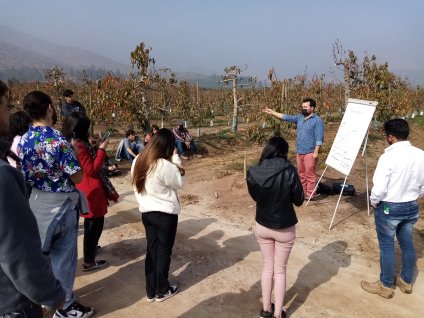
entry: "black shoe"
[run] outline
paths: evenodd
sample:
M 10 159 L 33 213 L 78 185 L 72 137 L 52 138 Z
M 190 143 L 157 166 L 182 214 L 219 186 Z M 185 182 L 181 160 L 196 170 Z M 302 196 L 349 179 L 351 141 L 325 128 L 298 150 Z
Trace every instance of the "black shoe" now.
M 99 269 L 107 265 L 107 261 L 105 260 L 97 260 L 92 264 L 82 264 L 82 271 L 89 271 Z
M 56 310 L 55 315 L 54 313 L 54 318 L 66 318 L 70 317 L 75 318 L 88 318 L 92 316 L 94 312 L 93 308 L 84 306 L 78 303 L 79 302 L 73 302 L 68 308 L 64 310 L 60 309 Z
M 273 302 L 271 305 L 271 311 L 266 311 L 262 309 L 261 308 L 260 314 L 260 318 L 273 318 L 274 316 L 274 312 L 275 308 Z
M 156 299 L 154 299 L 158 302 L 161 302 L 177 294 L 179 289 L 177 285 L 171 285 L 166 293 L 162 294 L 160 294 L 156 295 Z

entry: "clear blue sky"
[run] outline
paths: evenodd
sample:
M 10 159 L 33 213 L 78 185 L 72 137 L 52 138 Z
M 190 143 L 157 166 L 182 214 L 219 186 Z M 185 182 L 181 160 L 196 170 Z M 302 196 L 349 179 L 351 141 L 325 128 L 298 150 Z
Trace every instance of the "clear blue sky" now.
M 351 49 L 360 56 L 366 51 L 377 56 L 379 63 L 388 62 L 391 69 L 424 69 L 424 0 L 356 0 L 352 1 L 314 0 L 281 1 L 275 0 L 166 0 L 77 0 L 69 1 L 47 0 L 1 0 L 0 24 L 59 44 L 70 45 L 103 55 L 119 62 L 129 64 L 129 54 L 141 40 L 153 48 L 152 55 L 156 58 L 158 65 L 169 67 L 175 71 L 188 71 L 221 74 L 226 66 L 250 64 L 246 73 L 264 78 L 272 65 L 280 78 L 303 73 L 307 67 L 308 74 L 329 72 L 333 64 L 332 45 L 339 37 L 345 49 Z

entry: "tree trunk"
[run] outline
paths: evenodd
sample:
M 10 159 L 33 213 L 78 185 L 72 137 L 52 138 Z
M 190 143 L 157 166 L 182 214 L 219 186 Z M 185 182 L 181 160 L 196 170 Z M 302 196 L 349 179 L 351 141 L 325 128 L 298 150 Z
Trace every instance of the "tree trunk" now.
M 237 84 L 236 77 L 235 77 L 232 82 L 233 82 L 233 95 L 234 105 L 233 112 L 232 125 L 231 129 L 233 132 L 237 132 L 238 120 L 238 104 L 236 88 Z
M 348 100 L 350 97 L 350 79 L 349 72 L 350 74 L 349 64 L 348 66 L 346 62 L 344 65 L 344 90 L 345 102 L 343 106 L 342 107 L 342 112 L 343 114 L 348 104 Z

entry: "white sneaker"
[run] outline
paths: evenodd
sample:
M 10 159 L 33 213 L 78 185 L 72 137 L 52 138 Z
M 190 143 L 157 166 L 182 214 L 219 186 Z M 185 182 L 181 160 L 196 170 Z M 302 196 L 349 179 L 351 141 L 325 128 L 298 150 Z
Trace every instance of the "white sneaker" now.
M 94 313 L 94 312 L 93 308 L 84 306 L 78 303 L 79 302 L 73 302 L 68 308 L 64 310 L 62 309 L 56 310 L 55 315 L 54 313 L 54 318 L 66 318 L 70 317 L 75 318 L 87 318 L 91 317 Z
M 156 298 L 156 296 L 151 297 L 147 296 L 146 296 L 148 304 L 149 303 L 155 302 Z

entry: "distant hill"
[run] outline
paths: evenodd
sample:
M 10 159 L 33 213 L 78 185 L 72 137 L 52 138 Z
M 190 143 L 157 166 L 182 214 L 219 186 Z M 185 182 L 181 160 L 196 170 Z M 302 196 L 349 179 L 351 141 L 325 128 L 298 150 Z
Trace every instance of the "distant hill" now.
M 44 80 L 44 70 L 56 66 L 62 67 L 69 78 L 79 81 L 80 71 L 84 69 L 96 79 L 101 77 L 110 71 L 119 76 L 124 76 L 132 70 L 130 65 L 119 63 L 103 56 L 70 46 L 59 45 L 12 29 L 12 28 L 0 25 L 0 80 L 6 80 L 13 79 L 24 81 Z M 192 84 L 198 83 L 201 88 L 221 88 L 223 84 L 217 84 L 221 78 L 220 75 L 208 75 L 192 72 L 180 72 L 175 74 L 178 80 L 185 80 Z
M 199 83 L 199 87 L 206 88 L 220 88 L 222 85 L 218 83 L 221 78 L 219 75 L 207 75 L 199 73 L 191 72 L 176 72 L 176 76 L 177 80 L 181 81 L 184 80 L 188 82 L 193 85 L 196 85 L 196 83 Z
M 19 80 L 39 80 L 43 78 L 43 70 L 57 65 L 64 68 L 65 72 L 70 73 L 74 73 L 83 69 L 92 70 L 101 70 L 100 74 L 109 71 L 123 73 L 128 73 L 131 69 L 129 65 L 122 64 L 100 55 L 79 49 L 74 47 L 58 45 L 21 32 L 16 31 L 8 27 L 0 26 L 0 79 L 15 78 Z
M 402 78 L 406 78 L 410 81 L 412 85 L 418 85 L 423 86 L 424 84 L 424 69 L 412 69 L 414 70 L 408 69 L 410 70 L 393 70 L 394 73 L 402 77 Z
M 218 82 L 221 80 L 221 75 L 213 74 L 215 75 L 207 75 L 199 73 L 191 72 L 177 72 L 176 77 L 179 81 L 184 80 L 188 82 L 193 85 L 196 85 L 196 83 L 199 83 L 199 87 L 203 88 L 212 89 L 227 88 L 231 88 L 231 82 L 227 85 Z M 239 83 L 248 84 L 248 77 L 241 76 L 239 79 Z M 256 85 L 262 88 L 263 83 L 260 81 Z

